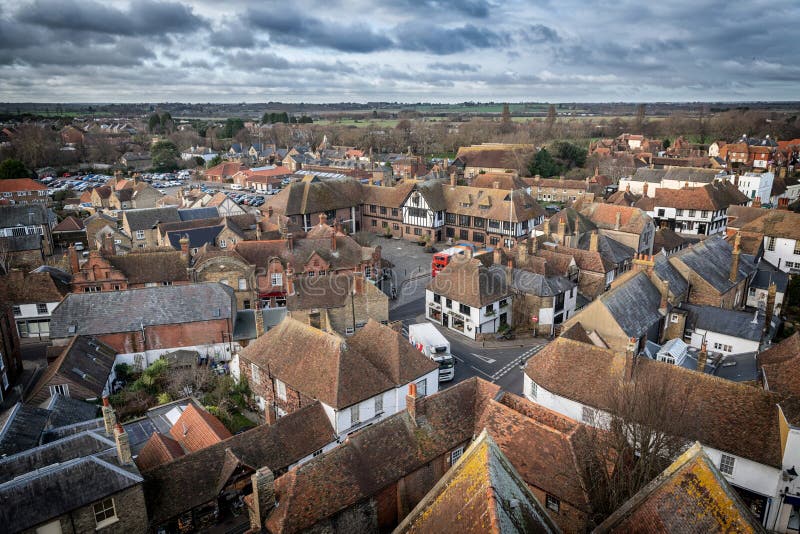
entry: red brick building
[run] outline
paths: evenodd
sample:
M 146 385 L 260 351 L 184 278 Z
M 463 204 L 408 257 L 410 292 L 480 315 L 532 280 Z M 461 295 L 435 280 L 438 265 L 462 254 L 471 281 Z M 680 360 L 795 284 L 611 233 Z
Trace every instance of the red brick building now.
M 0 198 L 8 201 L 12 204 L 29 204 L 33 203 L 50 205 L 51 201 L 49 196 L 47 187 L 32 179 L 28 178 L 21 178 L 17 179 L 8 179 L 0 180 Z

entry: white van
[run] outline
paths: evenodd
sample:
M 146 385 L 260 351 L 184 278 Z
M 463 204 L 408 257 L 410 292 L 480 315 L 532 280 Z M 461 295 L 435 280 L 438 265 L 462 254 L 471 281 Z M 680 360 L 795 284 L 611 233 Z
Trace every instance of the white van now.
M 243 186 L 239 184 L 232 184 L 230 187 L 231 191 L 232 190 L 238 191 L 243 189 Z

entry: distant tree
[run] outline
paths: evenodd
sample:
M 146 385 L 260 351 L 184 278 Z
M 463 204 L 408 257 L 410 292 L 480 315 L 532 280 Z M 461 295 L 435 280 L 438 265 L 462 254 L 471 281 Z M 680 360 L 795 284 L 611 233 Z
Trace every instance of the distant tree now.
M 177 160 L 180 154 L 175 144 L 170 141 L 160 141 L 152 145 L 150 152 L 153 168 L 158 171 L 170 171 L 175 169 L 178 167 Z
M 151 133 L 157 133 L 161 131 L 161 121 L 159 116 L 156 112 L 150 115 L 148 122 L 148 131 Z
M 278 113 L 272 112 L 265 112 L 262 118 L 262 123 L 268 124 L 283 123 L 288 123 L 290 122 L 288 114 L 285 112 Z
M 244 123 L 242 119 L 238 118 L 228 118 L 225 123 L 223 127 L 223 138 L 233 138 L 240 130 L 244 129 Z
M 668 149 L 671 145 L 671 142 L 669 138 L 664 138 L 662 141 L 662 146 L 664 150 Z
M 550 177 L 558 175 L 562 170 L 561 165 L 553 159 L 552 155 L 548 152 L 546 148 L 541 148 L 533 157 L 529 164 L 528 169 L 531 175 L 539 175 L 543 177 Z
M 551 104 L 548 109 L 548 112 L 546 122 L 547 131 L 548 133 L 552 132 L 554 126 L 557 119 L 557 114 L 555 106 Z
M 637 133 L 641 131 L 644 125 L 646 112 L 646 105 L 642 103 L 637 106 L 636 117 L 636 127 Z
M 200 156 L 195 156 L 194 159 L 195 163 L 197 166 L 201 166 L 205 165 L 205 159 Z
M 216 155 L 207 163 L 207 167 L 210 168 L 215 166 L 218 165 L 223 162 L 223 159 L 220 155 Z
M 585 164 L 588 153 L 586 149 L 572 143 L 564 141 L 559 142 L 555 143 L 550 147 L 552 148 L 554 157 L 559 160 L 563 167 L 567 169 L 570 169 L 574 167 L 581 167 Z
M 8 179 L 32 177 L 31 170 L 30 172 L 20 160 L 8 158 L 0 163 L 0 179 Z

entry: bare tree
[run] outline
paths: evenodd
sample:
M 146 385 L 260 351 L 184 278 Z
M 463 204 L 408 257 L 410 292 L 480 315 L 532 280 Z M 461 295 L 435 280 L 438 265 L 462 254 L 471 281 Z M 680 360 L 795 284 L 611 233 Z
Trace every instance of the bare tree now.
M 634 373 L 634 379 L 623 382 L 618 389 L 607 393 L 607 413 L 594 415 L 591 430 L 585 435 L 586 459 L 585 467 L 595 515 L 594 520 L 600 522 L 656 477 L 688 446 L 687 436 L 691 419 L 686 414 L 692 393 L 686 384 L 676 380 L 670 369 L 651 369 L 646 373 Z M 650 363 L 639 361 L 638 366 Z

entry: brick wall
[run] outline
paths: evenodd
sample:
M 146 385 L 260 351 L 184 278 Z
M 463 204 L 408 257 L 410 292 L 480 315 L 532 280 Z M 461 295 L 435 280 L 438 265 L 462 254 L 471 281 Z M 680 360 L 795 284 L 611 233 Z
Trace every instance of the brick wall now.
M 145 339 L 143 340 L 141 331 L 112 333 L 96 336 L 101 341 L 109 345 L 119 353 L 127 353 L 140 352 L 145 350 L 229 342 L 227 333 L 232 333 L 232 329 L 227 319 L 211 320 L 179 324 L 150 326 L 145 326 Z
M 4 396 L 13 385 L 18 376 L 22 371 L 22 363 L 20 349 L 20 343 L 11 305 L 7 303 L 0 303 L 0 349 L 9 382 L 9 388 L 2 392 Z M 0 390 L 3 386 L 1 380 L 0 382 Z
M 546 507 L 546 492 L 536 487 L 528 485 L 528 487 L 540 503 L 545 509 L 548 515 L 565 534 L 587 532 L 590 528 L 588 514 L 576 508 L 567 502 L 560 500 L 558 513 Z
M 246 379 L 254 396 L 263 398 L 265 406 L 265 416 L 267 424 L 273 424 L 277 419 L 274 405 L 280 408 L 288 414 L 298 410 L 302 407 L 307 406 L 313 403 L 314 399 L 305 395 L 286 384 L 286 400 L 277 398 L 275 393 L 273 380 L 269 375 L 266 369 L 258 367 L 258 380 L 254 380 L 252 365 L 251 361 L 240 357 L 240 376 Z
M 101 532 L 113 534 L 142 533 L 147 532 L 148 523 L 143 490 L 141 484 L 110 496 L 114 501 L 115 510 L 118 521 L 103 528 Z M 93 503 L 58 517 L 61 525 L 61 531 L 65 534 L 80 534 L 88 532 L 95 532 L 97 524 L 95 519 Z M 26 534 L 36 534 L 36 527 L 22 532 Z M 54 518 L 43 523 L 46 524 L 57 519 Z
M 244 264 L 232 258 L 226 257 L 218 257 L 205 262 L 199 266 L 195 266 L 193 278 L 197 282 L 219 282 L 223 280 L 228 280 L 228 285 L 234 289 L 238 309 L 256 308 L 257 296 L 255 274 L 255 267 Z M 246 289 L 239 290 L 239 278 L 245 279 Z M 249 301 L 250 306 L 245 306 L 245 301 Z

